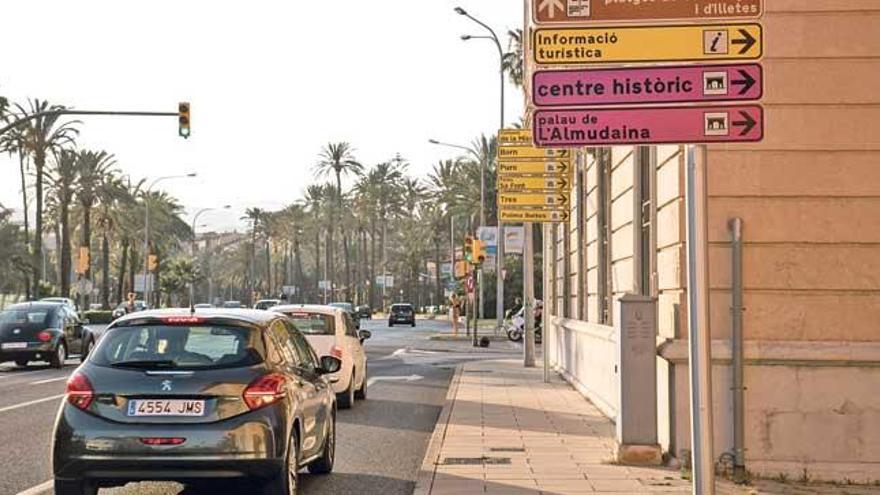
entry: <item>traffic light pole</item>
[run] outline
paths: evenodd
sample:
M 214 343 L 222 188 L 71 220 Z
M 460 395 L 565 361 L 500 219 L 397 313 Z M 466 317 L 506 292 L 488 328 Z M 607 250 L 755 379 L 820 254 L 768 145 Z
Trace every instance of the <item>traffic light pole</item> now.
M 478 325 L 479 323 L 478 312 L 474 310 L 474 321 L 473 342 L 473 346 L 478 348 Z M 474 265 L 472 271 L 473 276 L 476 278 L 481 271 L 481 264 L 479 265 Z
M 137 116 L 160 117 L 179 117 L 179 112 L 153 112 L 131 111 L 95 111 L 83 110 L 59 109 L 39 112 L 24 116 L 7 125 L 0 130 L 0 136 L 12 129 L 22 124 L 41 117 L 50 116 L 70 115 L 81 116 L 97 115 L 102 116 Z

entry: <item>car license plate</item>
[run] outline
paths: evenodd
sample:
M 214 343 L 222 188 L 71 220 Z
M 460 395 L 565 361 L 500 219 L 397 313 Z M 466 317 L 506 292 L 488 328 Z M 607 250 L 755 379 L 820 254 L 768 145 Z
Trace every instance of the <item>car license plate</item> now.
M 10 349 L 23 349 L 27 348 L 27 343 L 25 342 L 15 342 L 11 343 L 3 343 L 0 347 L 1 348 L 5 350 Z
M 128 404 L 128 416 L 141 416 L 145 417 L 154 416 L 185 416 L 198 417 L 204 415 L 205 407 L 205 400 L 180 400 L 150 399 L 148 400 L 131 400 Z

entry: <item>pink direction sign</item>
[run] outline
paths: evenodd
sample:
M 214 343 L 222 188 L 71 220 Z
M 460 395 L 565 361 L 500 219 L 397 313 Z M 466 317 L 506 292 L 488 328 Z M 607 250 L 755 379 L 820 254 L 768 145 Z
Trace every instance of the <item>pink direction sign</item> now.
M 750 142 L 763 140 L 763 107 L 756 105 L 734 106 L 666 107 L 647 107 L 604 109 L 558 110 L 539 109 L 535 113 L 533 121 L 534 142 L 540 147 L 572 147 L 576 146 L 674 144 L 726 142 Z
M 704 102 L 727 101 L 748 101 L 761 99 L 763 91 L 763 71 L 758 63 L 743 64 L 613 68 L 608 69 L 536 71 L 533 76 L 533 102 L 539 107 L 594 106 L 599 105 Z

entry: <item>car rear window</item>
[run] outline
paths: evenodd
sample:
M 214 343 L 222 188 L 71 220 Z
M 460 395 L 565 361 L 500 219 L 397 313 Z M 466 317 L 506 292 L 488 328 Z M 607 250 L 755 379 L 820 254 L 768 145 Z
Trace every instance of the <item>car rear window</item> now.
M 413 311 L 413 308 L 410 306 L 392 306 L 391 310 L 395 313 L 409 313 Z
M 335 324 L 335 318 L 331 315 L 327 315 L 315 313 L 295 312 L 285 313 L 294 323 L 297 329 L 306 335 L 335 335 L 336 331 Z
M 100 366 L 123 367 L 150 369 L 168 368 L 177 369 L 218 369 L 250 366 L 264 362 L 265 349 L 260 332 L 250 328 L 231 326 L 180 326 L 147 325 L 143 326 L 118 327 L 108 331 L 90 357 L 92 363 Z
M 31 324 L 46 324 L 49 316 L 50 310 L 48 309 L 13 309 L 0 312 L 0 324 L 18 324 L 22 325 Z

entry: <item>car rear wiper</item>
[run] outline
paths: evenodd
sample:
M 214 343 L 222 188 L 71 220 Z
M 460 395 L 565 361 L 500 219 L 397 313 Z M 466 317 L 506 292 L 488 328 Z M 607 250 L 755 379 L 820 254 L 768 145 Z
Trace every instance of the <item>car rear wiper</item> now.
M 112 367 L 145 369 L 160 368 L 173 368 L 177 367 L 177 363 L 173 360 L 133 360 L 129 361 L 123 361 L 111 364 Z

